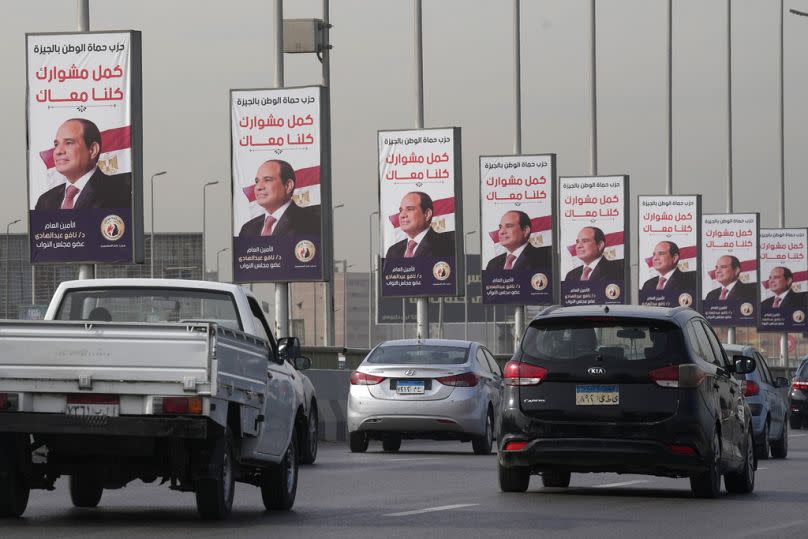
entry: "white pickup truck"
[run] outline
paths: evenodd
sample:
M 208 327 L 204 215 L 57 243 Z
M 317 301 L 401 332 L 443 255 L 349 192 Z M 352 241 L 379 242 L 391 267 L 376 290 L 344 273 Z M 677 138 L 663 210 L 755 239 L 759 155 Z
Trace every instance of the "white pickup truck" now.
M 27 505 L 30 489 L 52 489 L 59 475 L 69 475 L 70 495 L 74 506 L 96 507 L 105 489 L 121 488 L 133 480 L 168 482 L 171 489 L 195 492 L 198 511 L 203 518 L 222 519 L 231 512 L 235 480 L 258 486 L 266 509 L 290 509 L 295 500 L 298 474 L 298 447 L 309 430 L 304 405 L 294 383 L 297 369 L 310 367 L 310 359 L 299 356 L 299 342 L 294 337 L 276 341 L 254 295 L 240 286 L 216 282 L 148 279 L 93 279 L 61 283 L 54 295 L 44 321 L 0 321 L 0 517 L 21 516 Z

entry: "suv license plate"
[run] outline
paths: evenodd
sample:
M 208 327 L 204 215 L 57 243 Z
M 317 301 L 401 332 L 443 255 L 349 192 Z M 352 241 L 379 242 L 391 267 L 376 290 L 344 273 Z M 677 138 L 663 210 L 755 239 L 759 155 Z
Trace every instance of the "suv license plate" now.
M 115 417 L 119 416 L 119 404 L 96 404 L 74 403 L 67 403 L 65 413 L 68 415 L 83 417 L 94 417 L 98 416 L 105 417 Z
M 425 385 L 423 381 L 401 381 L 401 380 L 397 382 L 396 389 L 397 394 L 423 394 L 425 390 Z
M 584 406 L 589 405 L 597 406 L 610 405 L 619 405 L 619 389 L 617 385 L 576 385 L 576 405 L 580 405 Z

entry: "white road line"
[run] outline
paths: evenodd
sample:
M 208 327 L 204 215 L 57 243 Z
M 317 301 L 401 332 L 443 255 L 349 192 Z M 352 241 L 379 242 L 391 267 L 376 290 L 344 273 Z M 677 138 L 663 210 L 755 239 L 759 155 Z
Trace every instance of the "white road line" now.
M 808 436 L 808 434 L 789 434 L 789 437 L 794 438 Z
M 760 537 L 758 536 L 769 534 L 791 528 L 803 527 L 807 521 L 803 520 L 800 520 L 798 521 L 787 522 L 778 525 L 765 528 L 760 528 L 749 531 L 740 535 L 735 535 L 736 538 L 751 537 Z
M 763 470 L 768 470 L 768 467 L 758 467 L 757 469 L 758 471 Z
M 626 486 L 638 484 L 647 483 L 651 480 L 632 480 L 634 481 L 629 481 L 616 483 L 597 485 L 594 486 L 594 488 L 608 488 Z
M 476 506 L 480 504 L 454 504 L 456 505 L 451 505 L 435 507 L 417 510 L 396 513 L 386 514 L 382 516 L 390 517 L 407 516 L 426 513 L 449 510 L 468 507 Z
M 423 458 L 408 458 L 392 459 L 388 459 L 388 462 L 395 462 L 416 461 L 433 460 L 437 460 L 440 458 L 438 457 L 425 457 Z

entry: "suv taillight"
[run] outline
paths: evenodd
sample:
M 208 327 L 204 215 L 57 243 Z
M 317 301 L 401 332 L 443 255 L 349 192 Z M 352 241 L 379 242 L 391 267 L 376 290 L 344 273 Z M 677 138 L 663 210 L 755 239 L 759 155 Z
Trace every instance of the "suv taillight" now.
M 437 381 L 446 386 L 461 387 L 472 387 L 476 386 L 478 382 L 478 377 L 473 373 L 469 372 L 456 375 L 436 378 Z
M 759 385 L 755 381 L 751 380 L 745 380 L 743 393 L 746 397 L 758 395 L 760 390 Z
M 511 386 L 520 386 L 539 385 L 546 376 L 548 371 L 546 368 L 517 361 L 508 361 L 503 371 L 503 379 L 505 384 Z
M 808 381 L 798 381 L 796 380 L 792 382 L 792 389 L 808 390 Z
M 649 371 L 649 377 L 658 385 L 662 387 L 675 388 L 694 388 L 699 386 L 703 381 L 706 373 L 696 365 L 692 364 L 682 364 L 667 366 Z
M 386 378 L 358 371 L 353 371 L 350 376 L 350 385 L 375 385 L 379 383 Z
M 14 393 L 0 393 L 0 412 L 5 411 L 16 411 L 18 407 L 18 394 Z

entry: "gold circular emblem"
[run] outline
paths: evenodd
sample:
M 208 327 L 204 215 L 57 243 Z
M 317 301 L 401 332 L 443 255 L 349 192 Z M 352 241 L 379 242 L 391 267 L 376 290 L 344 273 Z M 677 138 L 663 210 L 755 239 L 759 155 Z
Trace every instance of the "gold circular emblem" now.
M 547 287 L 549 283 L 549 279 L 545 274 L 541 273 L 535 273 L 531 278 L 531 285 L 533 289 L 539 291 L 543 290 Z
M 297 259 L 302 262 L 309 262 L 314 258 L 316 251 L 314 244 L 308 240 L 303 240 L 296 244 L 294 252 Z
M 616 284 L 611 284 L 606 287 L 605 291 L 606 297 L 613 300 L 619 297 L 621 291 L 620 287 Z
M 109 215 L 102 220 L 100 228 L 102 235 L 106 240 L 113 241 L 119 240 L 124 235 L 125 225 L 123 219 L 116 215 Z
M 754 311 L 753 305 L 751 303 L 748 302 L 744 303 L 740 306 L 740 311 L 743 316 L 751 316 Z
M 693 304 L 693 300 L 692 296 L 688 293 L 683 293 L 679 295 L 678 300 L 679 305 L 682 306 L 689 307 Z
M 442 261 L 437 263 L 433 266 L 433 274 L 434 278 L 440 281 L 444 281 L 450 277 L 451 271 L 451 266 L 446 262 Z
M 793 314 L 792 313 L 792 318 L 795 323 L 802 323 L 805 319 L 805 313 L 801 310 L 795 310 Z

